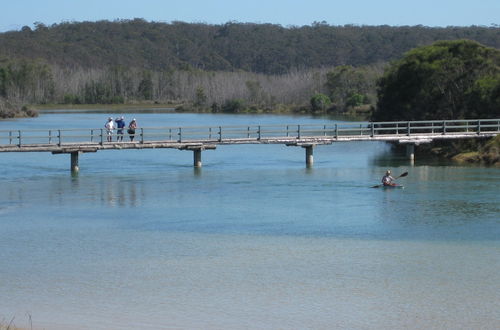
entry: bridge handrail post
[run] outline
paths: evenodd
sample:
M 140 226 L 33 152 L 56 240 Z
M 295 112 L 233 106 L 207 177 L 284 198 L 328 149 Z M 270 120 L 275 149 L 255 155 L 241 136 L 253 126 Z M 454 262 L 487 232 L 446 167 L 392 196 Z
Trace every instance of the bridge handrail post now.
M 323 136 L 326 136 L 327 134 L 327 127 L 326 123 L 323 127 Z
M 375 133 L 374 123 L 372 121 L 371 126 L 371 137 L 374 137 Z
M 91 129 L 90 134 L 91 132 L 90 141 L 91 142 L 93 142 L 94 130 L 95 129 Z
M 300 139 L 301 137 L 301 125 L 299 125 L 301 124 L 297 125 L 297 139 Z
M 52 138 L 52 130 L 49 130 L 48 133 L 48 143 L 51 144 Z
M 446 133 L 446 125 L 447 121 L 443 121 L 442 126 L 443 126 L 442 129 L 442 135 L 445 135 Z
M 218 134 L 219 136 L 218 141 L 221 142 L 222 142 L 222 126 L 217 127 L 219 128 Z
M 179 127 L 178 130 L 178 142 L 181 143 L 182 141 L 182 127 Z
M 61 130 L 58 130 L 58 146 L 61 146 L 62 142 L 62 137 Z
M 286 125 L 286 137 L 289 137 L 289 125 Z
M 100 131 L 100 139 L 101 137 L 100 145 L 103 145 L 104 141 L 104 129 L 101 128 Z
M 21 147 L 22 143 L 21 130 L 18 130 L 18 146 Z
M 144 128 L 141 127 L 140 129 L 141 133 L 140 134 L 141 138 L 140 143 L 143 144 L 144 144 Z
M 12 131 L 9 131 L 9 144 L 12 144 Z
M 335 124 L 335 138 L 338 139 L 338 124 Z
M 250 126 L 247 126 L 247 139 L 251 138 L 250 137 Z
M 482 121 L 478 120 L 477 129 L 477 134 L 479 135 L 481 131 L 481 122 Z
M 261 140 L 261 125 L 259 125 L 258 128 L 258 138 L 256 139 Z

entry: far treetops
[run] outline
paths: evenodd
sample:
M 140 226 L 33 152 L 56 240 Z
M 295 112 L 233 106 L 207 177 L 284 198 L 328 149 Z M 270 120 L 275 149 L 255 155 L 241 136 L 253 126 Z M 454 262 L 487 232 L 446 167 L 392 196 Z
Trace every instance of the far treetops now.
M 490 118 L 500 118 L 500 51 L 469 40 L 457 40 L 437 42 L 429 46 L 420 47 L 410 51 L 400 60 L 395 62 L 388 68 L 378 84 L 378 103 L 372 119 L 376 121 L 397 120 L 459 119 Z

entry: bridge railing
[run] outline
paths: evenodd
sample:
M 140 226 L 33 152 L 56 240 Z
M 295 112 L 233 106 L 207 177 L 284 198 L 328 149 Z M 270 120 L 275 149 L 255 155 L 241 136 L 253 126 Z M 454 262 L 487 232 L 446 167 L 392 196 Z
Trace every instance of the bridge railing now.
M 142 143 L 159 141 L 170 142 L 183 142 L 194 141 L 218 143 L 241 140 L 241 142 L 256 140 L 279 138 L 289 139 L 294 138 L 320 137 L 337 138 L 359 136 L 400 136 L 462 134 L 500 133 L 500 119 L 483 119 L 479 120 L 413 121 L 339 123 L 292 125 L 249 125 L 215 126 L 167 127 L 150 127 L 138 128 L 133 136 L 135 143 Z M 23 146 L 28 145 L 58 145 L 84 143 L 93 144 L 108 144 L 108 132 L 103 128 L 97 129 L 56 129 L 0 130 L 0 146 L 11 145 Z M 118 137 L 123 136 L 123 142 L 130 142 L 130 136 L 125 128 L 120 136 L 115 129 L 109 136 L 114 144 Z

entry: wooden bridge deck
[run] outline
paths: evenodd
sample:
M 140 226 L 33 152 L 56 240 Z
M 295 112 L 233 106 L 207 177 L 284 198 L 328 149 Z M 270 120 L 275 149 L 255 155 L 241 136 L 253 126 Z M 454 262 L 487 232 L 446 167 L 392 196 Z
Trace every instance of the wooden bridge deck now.
M 64 142 L 60 144 L 54 143 L 23 143 L 22 145 L 12 144 L 0 145 L 0 152 L 38 152 L 69 153 L 78 151 L 83 152 L 95 152 L 100 150 L 125 149 L 144 149 L 167 148 L 178 149 L 182 150 L 195 148 L 210 149 L 215 149 L 217 145 L 260 144 L 283 144 L 289 146 L 326 145 L 338 142 L 371 141 L 378 141 L 419 144 L 432 142 L 432 140 L 447 139 L 486 138 L 495 136 L 500 133 L 492 132 L 484 132 L 479 134 L 470 132 L 471 133 L 449 133 L 445 135 L 439 134 L 417 134 L 409 136 L 401 135 L 366 136 L 341 136 L 337 137 L 331 136 L 288 137 L 256 138 L 229 138 L 221 140 L 213 139 L 184 140 L 180 142 L 172 140 L 157 140 L 135 141 L 91 142 Z

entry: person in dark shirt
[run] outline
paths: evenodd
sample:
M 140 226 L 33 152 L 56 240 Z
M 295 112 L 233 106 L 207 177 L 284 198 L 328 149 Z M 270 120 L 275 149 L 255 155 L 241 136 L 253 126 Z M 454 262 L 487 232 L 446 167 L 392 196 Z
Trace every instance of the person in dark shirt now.
M 123 141 L 123 130 L 125 126 L 125 123 L 123 115 L 122 117 L 116 119 L 115 122 L 117 126 L 117 141 Z
M 135 136 L 135 131 L 137 127 L 137 123 L 135 117 L 129 124 L 128 128 L 129 138 L 130 136 L 130 141 L 134 141 L 133 140 Z

